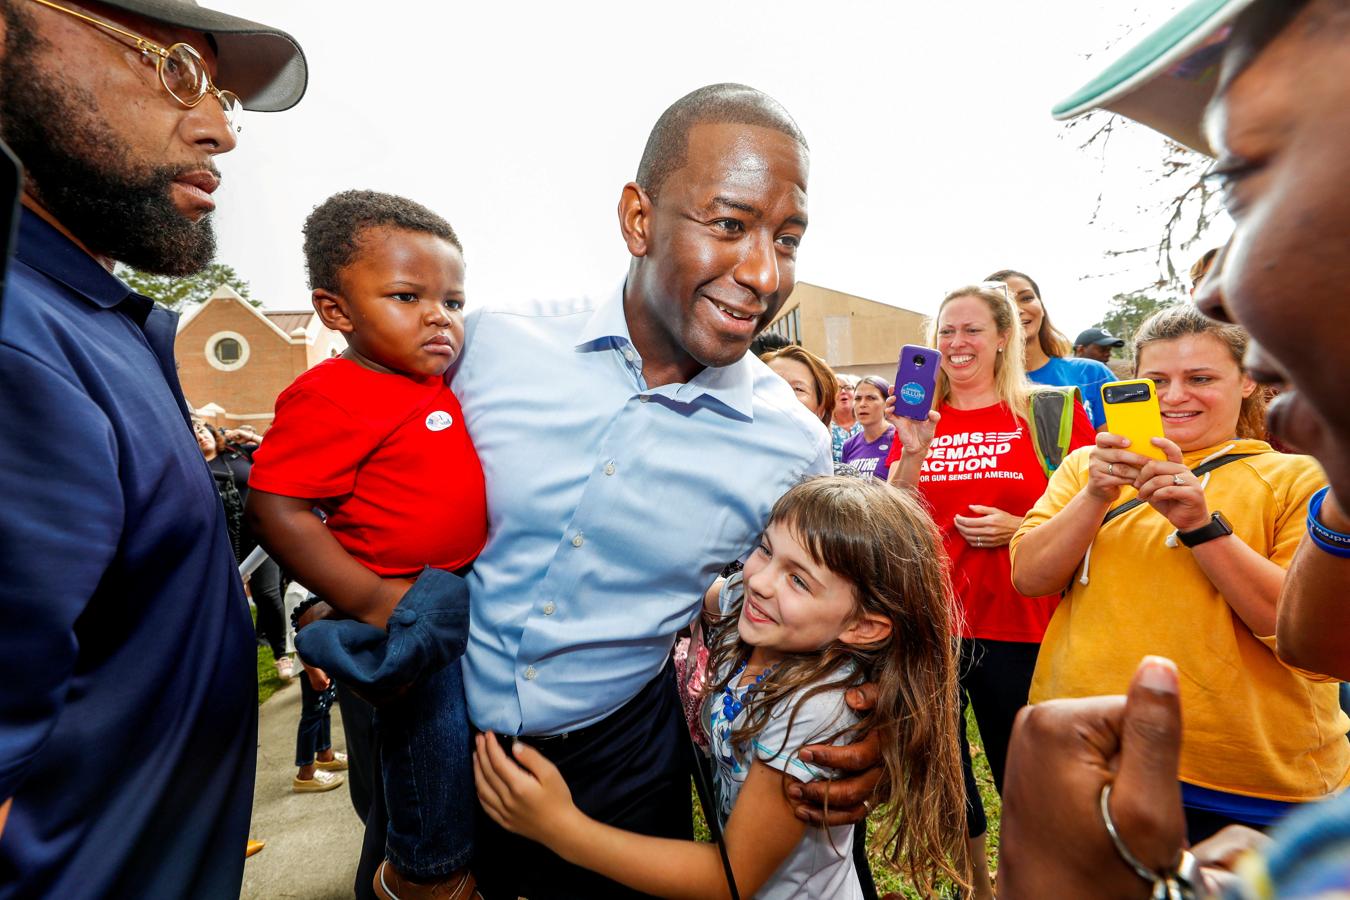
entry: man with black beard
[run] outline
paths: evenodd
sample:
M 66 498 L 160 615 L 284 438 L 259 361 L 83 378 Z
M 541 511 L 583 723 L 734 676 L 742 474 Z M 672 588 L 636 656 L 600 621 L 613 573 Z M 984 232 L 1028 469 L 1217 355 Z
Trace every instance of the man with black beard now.
M 215 489 L 193 437 L 172 354 L 176 318 L 111 275 L 114 259 L 154 273 L 181 275 L 197 271 L 213 258 L 212 195 L 220 180 L 212 158 L 235 147 L 239 107 L 272 112 L 293 106 L 304 93 L 307 66 L 297 42 L 276 29 L 198 7 L 190 0 L 119 0 L 77 6 L 45 0 L 0 0 L 0 134 L 26 165 L 22 221 L 0 313 L 0 658 L 0 897 L 238 897 L 251 803 L 256 741 L 256 687 L 253 633 Z

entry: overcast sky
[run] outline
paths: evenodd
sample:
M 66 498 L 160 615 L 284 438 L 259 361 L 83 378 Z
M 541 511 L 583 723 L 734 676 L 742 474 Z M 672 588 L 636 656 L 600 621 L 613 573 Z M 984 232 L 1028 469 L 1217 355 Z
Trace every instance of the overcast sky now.
M 617 285 L 628 263 L 614 214 L 621 187 L 632 176 L 651 125 L 670 102 L 701 84 L 737 80 L 769 92 L 792 112 L 811 142 L 810 227 L 798 256 L 798 279 L 929 313 L 947 289 L 1004 267 L 1024 269 L 1040 282 L 1051 318 L 1071 337 L 1100 318 L 1112 293 L 1149 284 L 1158 273 L 1151 255 L 1109 260 L 1104 252 L 1155 242 L 1163 219 L 1145 209 L 1164 190 L 1150 184 L 1163 148 L 1160 138 L 1137 126 L 1113 137 L 1105 152 L 1078 148 L 1085 134 L 1050 120 L 1048 108 L 1183 3 L 1170 0 L 1141 4 L 1093 0 L 917 4 L 892 2 L 666 3 L 381 2 L 365 4 L 292 0 L 204 0 L 208 4 L 287 29 L 303 43 L 310 66 L 309 92 L 297 108 L 283 114 L 247 114 L 238 150 L 221 160 L 220 259 L 236 267 L 268 308 L 307 307 L 300 228 L 310 209 L 337 190 L 365 187 L 408 195 L 449 218 L 466 246 L 469 304 L 508 305 L 533 297 L 574 295 Z

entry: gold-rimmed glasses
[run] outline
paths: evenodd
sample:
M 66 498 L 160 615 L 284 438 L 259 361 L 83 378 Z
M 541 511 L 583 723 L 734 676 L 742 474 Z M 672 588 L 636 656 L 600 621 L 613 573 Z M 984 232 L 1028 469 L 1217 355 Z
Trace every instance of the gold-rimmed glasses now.
M 241 129 L 237 121 L 242 105 L 237 95 L 229 91 L 219 89 L 212 82 L 205 62 L 197 50 L 188 44 L 180 42 L 165 48 L 145 38 L 103 21 L 46 0 L 33 0 L 41 5 L 66 14 L 130 41 L 138 51 L 155 59 L 159 79 L 163 87 L 178 103 L 187 108 L 195 108 L 208 94 L 216 97 L 225 115 L 229 127 L 237 133 Z

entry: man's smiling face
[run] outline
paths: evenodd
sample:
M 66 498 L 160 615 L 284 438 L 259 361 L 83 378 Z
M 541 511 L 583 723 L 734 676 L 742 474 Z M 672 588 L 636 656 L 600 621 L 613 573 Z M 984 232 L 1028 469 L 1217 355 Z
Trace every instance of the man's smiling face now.
M 1270 42 L 1261 40 L 1260 4 L 1238 22 L 1225 57 L 1227 86 L 1211 105 L 1207 125 L 1226 204 L 1236 226 L 1232 240 L 1197 293 L 1196 302 L 1209 314 L 1240 322 L 1254 337 L 1247 364 L 1255 378 L 1288 386 L 1268 411 L 1271 432 L 1322 461 L 1339 496 L 1350 497 L 1350 406 L 1345 393 L 1350 380 L 1350 354 L 1345 351 L 1350 329 L 1350 38 L 1350 10 L 1339 0 L 1312 0 Z
M 643 321 L 630 324 L 645 358 L 652 353 L 676 362 L 689 373 L 705 366 L 727 366 L 743 357 L 754 337 L 770 323 L 795 286 L 795 256 L 806 227 L 807 154 L 796 139 L 771 128 L 734 123 L 701 123 L 689 130 L 686 163 L 666 178 L 652 207 L 642 262 Z

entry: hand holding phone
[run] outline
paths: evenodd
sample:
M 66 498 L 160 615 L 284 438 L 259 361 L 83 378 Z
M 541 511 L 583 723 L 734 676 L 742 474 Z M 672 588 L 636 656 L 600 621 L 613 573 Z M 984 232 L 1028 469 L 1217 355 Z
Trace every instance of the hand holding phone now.
M 1101 388 L 1106 422 L 1106 432 L 1130 439 L 1129 451 L 1153 459 L 1165 461 L 1167 456 L 1162 449 L 1154 445 L 1151 439 L 1164 437 L 1160 408 L 1155 385 L 1151 378 L 1104 383 Z
M 917 421 L 926 421 L 934 402 L 936 377 L 942 361 L 942 354 L 936 349 L 914 345 L 903 345 L 901 352 L 894 387 L 894 410 L 897 415 Z

